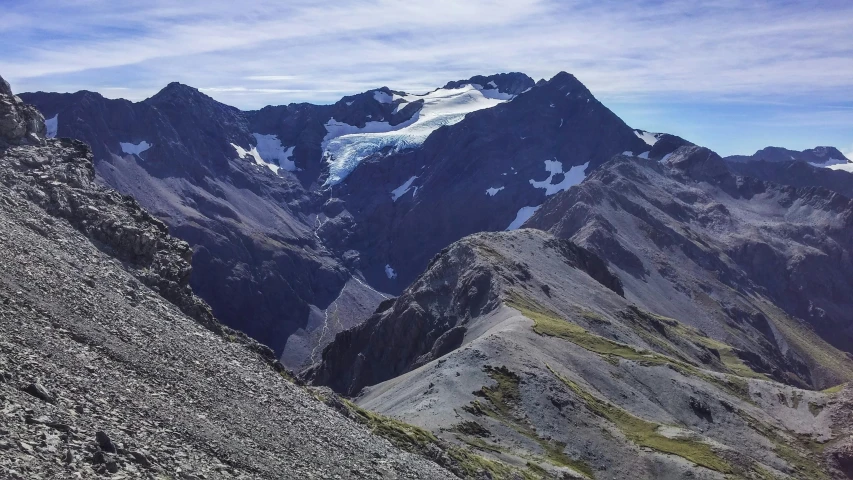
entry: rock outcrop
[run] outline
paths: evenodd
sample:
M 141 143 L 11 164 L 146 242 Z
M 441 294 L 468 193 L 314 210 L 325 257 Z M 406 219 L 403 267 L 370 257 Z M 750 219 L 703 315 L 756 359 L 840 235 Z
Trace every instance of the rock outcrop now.
M 14 95 L 9 84 L 0 77 L 0 148 L 10 145 L 43 145 L 46 131 L 43 117 L 36 108 L 23 102 L 20 98 Z
M 133 198 L 96 184 L 92 151 L 81 141 L 69 139 L 45 140 L 43 118 L 33 107 L 14 103 L 6 94 L 0 97 L 0 103 L 16 105 L 20 128 L 11 128 L 0 131 L 1 136 L 24 146 L 8 146 L 0 157 L 0 183 L 53 216 L 64 219 L 88 237 L 102 245 L 109 254 L 127 262 L 140 280 L 180 308 L 185 313 L 210 329 L 221 331 L 208 306 L 194 295 L 189 285 L 192 251 L 186 242 L 169 236 L 167 226 L 143 209 Z M 31 126 L 31 122 L 41 122 L 41 127 Z

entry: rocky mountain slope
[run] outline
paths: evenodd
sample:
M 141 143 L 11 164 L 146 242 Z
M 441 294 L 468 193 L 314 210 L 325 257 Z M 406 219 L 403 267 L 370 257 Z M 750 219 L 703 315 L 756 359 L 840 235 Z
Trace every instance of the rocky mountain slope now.
M 798 189 L 731 175 L 720 157 L 705 148 L 683 146 L 661 166 L 636 159 L 621 158 L 574 191 L 546 205 L 527 225 L 548 230 L 563 238 L 570 238 L 602 255 L 615 267 L 627 290 L 648 303 L 656 302 L 658 314 L 694 319 L 695 326 L 724 339 L 730 336 L 762 342 L 769 332 L 756 336 L 752 328 L 764 329 L 762 315 L 777 323 L 786 317 L 762 305 L 767 300 L 792 317 L 802 320 L 825 340 L 845 351 L 851 351 L 850 278 L 851 201 L 847 197 L 819 188 Z M 829 386 L 811 374 L 796 380 L 815 387 Z M 743 348 L 754 353 L 762 351 L 758 344 Z M 708 315 L 708 307 L 723 313 L 717 316 Z M 769 340 L 779 336 L 774 330 Z
M 578 183 L 591 171 L 613 155 L 628 150 L 647 153 L 651 148 L 620 119 L 603 105 L 572 75 L 561 73 L 504 103 L 469 114 L 457 124 L 437 130 L 425 140 L 422 147 L 366 160 L 334 191 L 335 198 L 343 202 L 344 209 L 339 214 L 329 213 L 329 219 L 318 232 L 328 247 L 343 255 L 349 248 L 359 251 L 359 267 L 374 284 L 384 291 L 398 293 L 423 271 L 430 259 L 444 247 L 468 234 L 485 231 L 501 231 L 516 227 L 549 197 Z M 390 176 L 395 179 L 394 190 L 377 188 Z
M 189 244 L 168 236 L 165 225 L 148 214 L 133 199 L 96 185 L 91 151 L 80 141 L 48 139 L 41 115 L 12 94 L 6 82 L 0 79 L 0 434 L 0 477 L 12 479 L 57 478 L 278 478 L 453 478 L 451 473 L 423 457 L 408 454 L 316 400 L 309 392 L 285 379 L 270 350 L 219 324 L 188 286 L 191 269 Z
M 190 87 L 173 83 L 151 98 L 139 103 L 106 99 L 90 91 L 71 94 L 30 93 L 23 96 L 48 117 L 49 134 L 79 139 L 93 145 L 98 179 L 121 192 L 135 197 L 192 247 L 196 272 L 191 284 L 219 318 L 271 347 L 292 368 L 312 362 L 334 334 L 366 318 L 385 296 L 401 292 L 442 248 L 470 233 L 517 228 L 545 199 L 579 182 L 591 170 L 617 152 L 647 153 L 658 138 L 635 132 L 599 102 L 573 76 L 563 73 L 537 84 L 524 74 L 510 73 L 453 82 L 428 94 L 414 95 L 383 88 L 344 98 L 332 105 L 292 104 L 245 112 L 223 105 Z
M 473 235 L 447 248 L 405 293 L 361 326 L 342 334 L 324 351 L 324 361 L 306 374 L 311 380 L 351 394 L 368 385 L 355 400 L 360 406 L 427 428 L 442 439 L 476 448 L 503 467 L 546 478 L 838 478 L 846 450 L 851 391 L 828 393 L 805 390 L 769 380 L 740 357 L 738 349 L 676 319 L 657 315 L 629 299 L 620 281 L 594 253 L 541 231 L 524 229 L 515 232 Z M 504 478 L 495 467 L 495 478 Z
M 825 189 L 788 187 L 732 175 L 719 155 L 697 146 L 682 146 L 662 156 L 664 162 L 617 155 L 579 185 L 546 201 L 524 225 L 538 230 L 473 235 L 444 250 L 399 298 L 385 303 L 362 325 L 340 334 L 323 352 L 323 361 L 304 373 L 306 378 L 357 398 L 358 405 L 425 427 L 446 440 L 475 446 L 506 466 L 580 478 L 845 478 L 853 474 L 848 464 L 850 391 L 819 391 L 851 380 L 849 280 L 851 200 Z
M 788 159 L 775 157 L 775 160 L 758 157 L 758 153 L 751 157 L 725 157 L 729 170 L 739 175 L 747 176 L 776 183 L 798 187 L 823 187 L 849 197 L 853 198 L 853 164 L 836 149 L 829 147 L 818 147 L 804 152 L 792 152 Z M 815 158 L 815 152 L 823 152 L 823 156 Z
M 300 216 L 300 205 L 309 201 L 299 181 L 291 175 L 277 175 L 265 166 L 239 159 L 234 145 L 249 151 L 255 139 L 249 131 L 244 113 L 221 104 L 194 89 L 178 84 L 171 84 L 152 98 L 140 103 L 106 99 L 94 93 L 24 95 L 54 119 L 58 136 L 77 138 L 93 145 L 97 175 L 103 183 L 135 198 L 169 226 L 174 234 L 190 243 L 194 254 L 193 288 L 209 302 L 218 317 L 282 353 L 285 343 L 296 331 L 316 331 L 325 321 L 324 311 L 345 287 L 353 300 L 341 309 L 359 317 L 359 301 L 371 309 L 382 297 L 352 281 L 347 270 L 320 245 L 307 220 Z M 294 347 L 296 357 L 305 358 L 312 347 L 309 340 Z

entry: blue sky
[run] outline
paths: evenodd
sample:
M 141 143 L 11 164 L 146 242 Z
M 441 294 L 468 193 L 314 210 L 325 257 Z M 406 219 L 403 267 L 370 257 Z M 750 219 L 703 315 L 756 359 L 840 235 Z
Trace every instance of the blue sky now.
M 549 78 L 563 69 L 575 75 L 601 100 L 633 127 L 675 133 L 725 154 L 750 153 L 769 144 L 798 149 L 831 144 L 853 154 L 853 2 L 846 0 L 763 1 L 711 0 L 506 0 L 312 1 L 150 0 L 143 2 L 104 0 L 0 0 L 0 73 L 18 91 L 60 91 L 93 90 L 114 98 L 145 99 L 173 80 L 192 85 L 223 102 L 245 109 L 299 101 L 332 102 L 345 95 L 381 86 L 412 92 L 426 91 L 452 80 L 502 71 L 522 71 L 536 78 Z

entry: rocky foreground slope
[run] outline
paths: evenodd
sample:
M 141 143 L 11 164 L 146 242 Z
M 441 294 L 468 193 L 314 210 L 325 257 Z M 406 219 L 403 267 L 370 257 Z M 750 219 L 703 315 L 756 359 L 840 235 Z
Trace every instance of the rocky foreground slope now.
M 356 398 L 358 405 L 423 427 L 449 442 L 473 446 L 499 464 L 493 475 L 502 477 L 500 467 L 546 478 L 785 478 L 808 479 L 853 478 L 850 460 L 851 390 L 833 387 L 853 379 L 849 342 L 849 281 L 851 200 L 828 190 L 787 187 L 731 175 L 720 157 L 700 147 L 682 146 L 664 155 L 664 163 L 631 156 L 617 156 L 579 185 L 547 201 L 525 225 L 539 228 L 470 236 L 445 249 L 398 299 L 386 302 L 362 325 L 340 334 L 323 352 L 323 361 L 304 373 L 305 378 Z
M 79 141 L 45 139 L 42 116 L 19 100 L 0 78 L 0 362 L 0 478 L 19 479 L 56 478 L 89 478 L 104 475 L 120 478 L 452 478 L 452 474 L 428 460 L 404 452 L 316 400 L 311 394 L 287 380 L 273 361 L 271 351 L 218 324 L 206 304 L 195 298 L 188 286 L 190 271 L 188 244 L 168 236 L 165 227 L 139 207 L 133 199 L 95 185 L 91 151 Z

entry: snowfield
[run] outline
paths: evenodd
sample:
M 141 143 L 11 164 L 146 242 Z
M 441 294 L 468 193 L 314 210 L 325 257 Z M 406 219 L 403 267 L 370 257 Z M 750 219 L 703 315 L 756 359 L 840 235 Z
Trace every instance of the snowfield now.
M 322 145 L 325 158 L 329 165 L 329 175 L 325 186 L 330 186 L 340 183 L 355 169 L 362 160 L 388 147 L 393 147 L 395 151 L 399 151 L 420 146 L 432 132 L 443 126 L 457 124 L 469 113 L 493 107 L 510 100 L 515 96 L 490 89 L 484 89 L 479 85 L 466 85 L 456 89 L 439 89 L 423 95 L 407 95 L 400 97 L 405 101 L 398 105 L 398 109 L 413 101 L 424 100 L 424 105 L 411 119 L 393 127 L 386 122 L 375 121 L 367 122 L 363 129 L 332 119 L 325 125 L 327 132 Z M 374 97 L 379 101 L 386 101 L 390 98 L 396 98 L 382 92 L 374 92 Z
M 540 206 L 527 206 L 521 208 L 518 212 L 516 217 L 510 225 L 506 229 L 507 231 L 519 229 L 527 220 L 533 216 Z
M 571 187 L 581 183 L 586 177 L 585 171 L 589 165 L 589 161 L 581 165 L 571 167 L 568 172 L 564 172 L 562 162 L 555 160 L 544 160 L 545 168 L 549 175 L 545 180 L 541 181 L 529 180 L 530 184 L 536 188 L 544 188 L 546 196 L 550 196 L 563 191 L 567 190 Z M 541 205 L 536 206 L 526 206 L 521 208 L 517 213 L 516 217 L 506 229 L 507 231 L 519 229 L 538 209 Z M 556 184 L 551 184 L 553 177 L 559 174 L 564 174 L 563 180 Z
M 392 103 L 395 99 L 395 97 L 385 92 L 381 91 L 374 91 L 374 98 L 377 102 L 382 103 Z
M 392 199 L 395 203 L 397 199 L 401 197 L 407 192 L 409 191 L 414 180 L 418 178 L 417 176 L 412 176 L 403 184 L 390 192 Z
M 298 170 L 292 158 L 293 151 L 295 147 L 284 147 L 279 139 L 276 135 L 266 135 L 253 133 L 257 143 L 256 149 L 262 160 L 268 166 L 276 161 L 282 169 L 293 172 Z
M 248 156 L 252 158 L 257 165 L 265 167 L 274 173 L 279 174 L 281 170 L 291 171 L 291 172 L 300 170 L 292 159 L 293 151 L 295 147 L 284 147 L 276 135 L 268 135 L 252 133 L 256 140 L 257 146 L 252 147 L 249 151 L 238 145 L 231 143 L 239 158 L 243 159 Z
M 840 170 L 848 172 L 853 173 L 853 163 L 836 160 L 842 163 L 836 163 L 820 165 L 820 166 L 828 168 L 834 170 Z
M 58 113 L 51 118 L 45 120 L 46 134 L 48 138 L 56 138 L 58 131 Z
M 122 150 L 125 154 L 138 155 L 152 147 L 153 145 L 148 143 L 147 141 L 142 141 L 136 144 L 132 143 L 127 143 L 121 142 L 120 146 Z
M 397 278 L 397 274 L 394 269 L 389 265 L 391 264 L 386 264 L 385 269 L 386 276 L 390 279 L 395 279 Z
M 835 169 L 840 169 L 845 170 L 849 167 L 844 167 L 847 165 L 852 165 L 846 160 L 842 160 L 833 158 L 829 158 L 826 162 L 822 163 L 811 162 L 810 164 L 816 167 L 821 167 Z
M 279 171 L 279 167 L 273 164 L 265 162 L 259 153 L 257 147 L 253 147 L 248 151 L 238 145 L 231 143 L 232 146 L 235 150 L 239 158 L 243 159 L 248 156 L 252 158 L 257 165 L 264 166 L 270 169 L 272 172 L 277 174 Z

